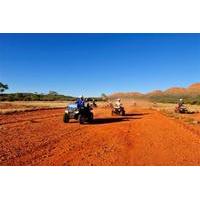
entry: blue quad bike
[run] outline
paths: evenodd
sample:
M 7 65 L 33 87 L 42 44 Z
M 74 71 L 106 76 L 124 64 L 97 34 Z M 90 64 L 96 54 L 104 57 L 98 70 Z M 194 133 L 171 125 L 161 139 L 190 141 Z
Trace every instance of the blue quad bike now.
M 86 106 L 82 107 L 78 109 L 76 104 L 72 104 L 68 105 L 65 111 L 63 119 L 64 123 L 70 123 L 68 122 L 72 119 L 78 120 L 80 124 L 88 123 L 92 123 L 94 118 L 93 115 L 92 108 L 89 104 Z

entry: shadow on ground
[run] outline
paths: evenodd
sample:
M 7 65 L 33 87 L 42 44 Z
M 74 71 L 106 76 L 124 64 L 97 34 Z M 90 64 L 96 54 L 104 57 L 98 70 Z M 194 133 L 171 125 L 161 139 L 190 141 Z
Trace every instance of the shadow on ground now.
M 129 113 L 124 116 L 140 116 L 149 115 L 149 113 Z
M 142 119 L 142 116 L 147 115 L 150 113 L 136 113 L 132 114 L 126 114 L 124 117 L 120 116 L 118 118 L 116 114 L 116 117 L 109 118 L 111 117 L 105 118 L 95 118 L 91 124 L 95 125 L 102 124 L 107 124 L 120 122 L 124 122 L 132 120 L 135 120 Z M 70 121 L 70 123 L 77 123 L 77 120 L 72 120 L 74 121 Z
M 121 117 L 119 118 L 103 118 L 93 119 L 95 120 L 91 123 L 94 124 L 106 124 L 113 123 L 122 122 L 129 121 L 131 119 L 141 119 L 141 117 L 134 118 L 126 117 Z

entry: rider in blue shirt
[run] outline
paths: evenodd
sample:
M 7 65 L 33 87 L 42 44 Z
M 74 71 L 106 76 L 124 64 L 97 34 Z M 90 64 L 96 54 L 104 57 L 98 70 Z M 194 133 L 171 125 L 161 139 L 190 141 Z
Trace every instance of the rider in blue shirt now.
M 78 110 L 79 109 L 83 107 L 85 107 L 85 103 L 84 98 L 85 97 L 81 96 L 77 99 L 76 103 L 77 105 Z

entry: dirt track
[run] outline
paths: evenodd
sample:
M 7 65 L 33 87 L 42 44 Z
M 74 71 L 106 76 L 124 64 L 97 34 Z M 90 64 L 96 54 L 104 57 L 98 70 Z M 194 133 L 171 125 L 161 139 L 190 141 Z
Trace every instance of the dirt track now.
M 122 118 L 110 116 L 110 109 L 101 109 L 95 110 L 95 122 L 91 125 L 80 125 L 76 122 L 72 122 L 68 124 L 64 124 L 62 120 L 64 109 L 47 110 L 30 112 L 8 115 L 0 115 L 0 165 L 54 165 L 58 166 L 85 165 L 105 166 L 112 165 L 116 166 L 133 165 L 174 165 L 200 165 L 200 130 L 199 125 L 195 126 L 187 125 L 181 122 L 167 117 L 155 110 L 136 108 L 129 108 L 127 116 Z

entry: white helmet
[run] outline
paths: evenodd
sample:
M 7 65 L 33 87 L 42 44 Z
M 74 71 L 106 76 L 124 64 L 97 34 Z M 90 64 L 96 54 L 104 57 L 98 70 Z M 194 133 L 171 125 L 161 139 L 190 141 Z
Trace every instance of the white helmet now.
M 119 99 L 118 97 L 117 101 L 121 101 L 120 97 Z
M 84 98 L 83 95 L 80 95 L 79 98 Z
M 180 102 L 184 101 L 182 100 L 184 99 L 180 99 Z

